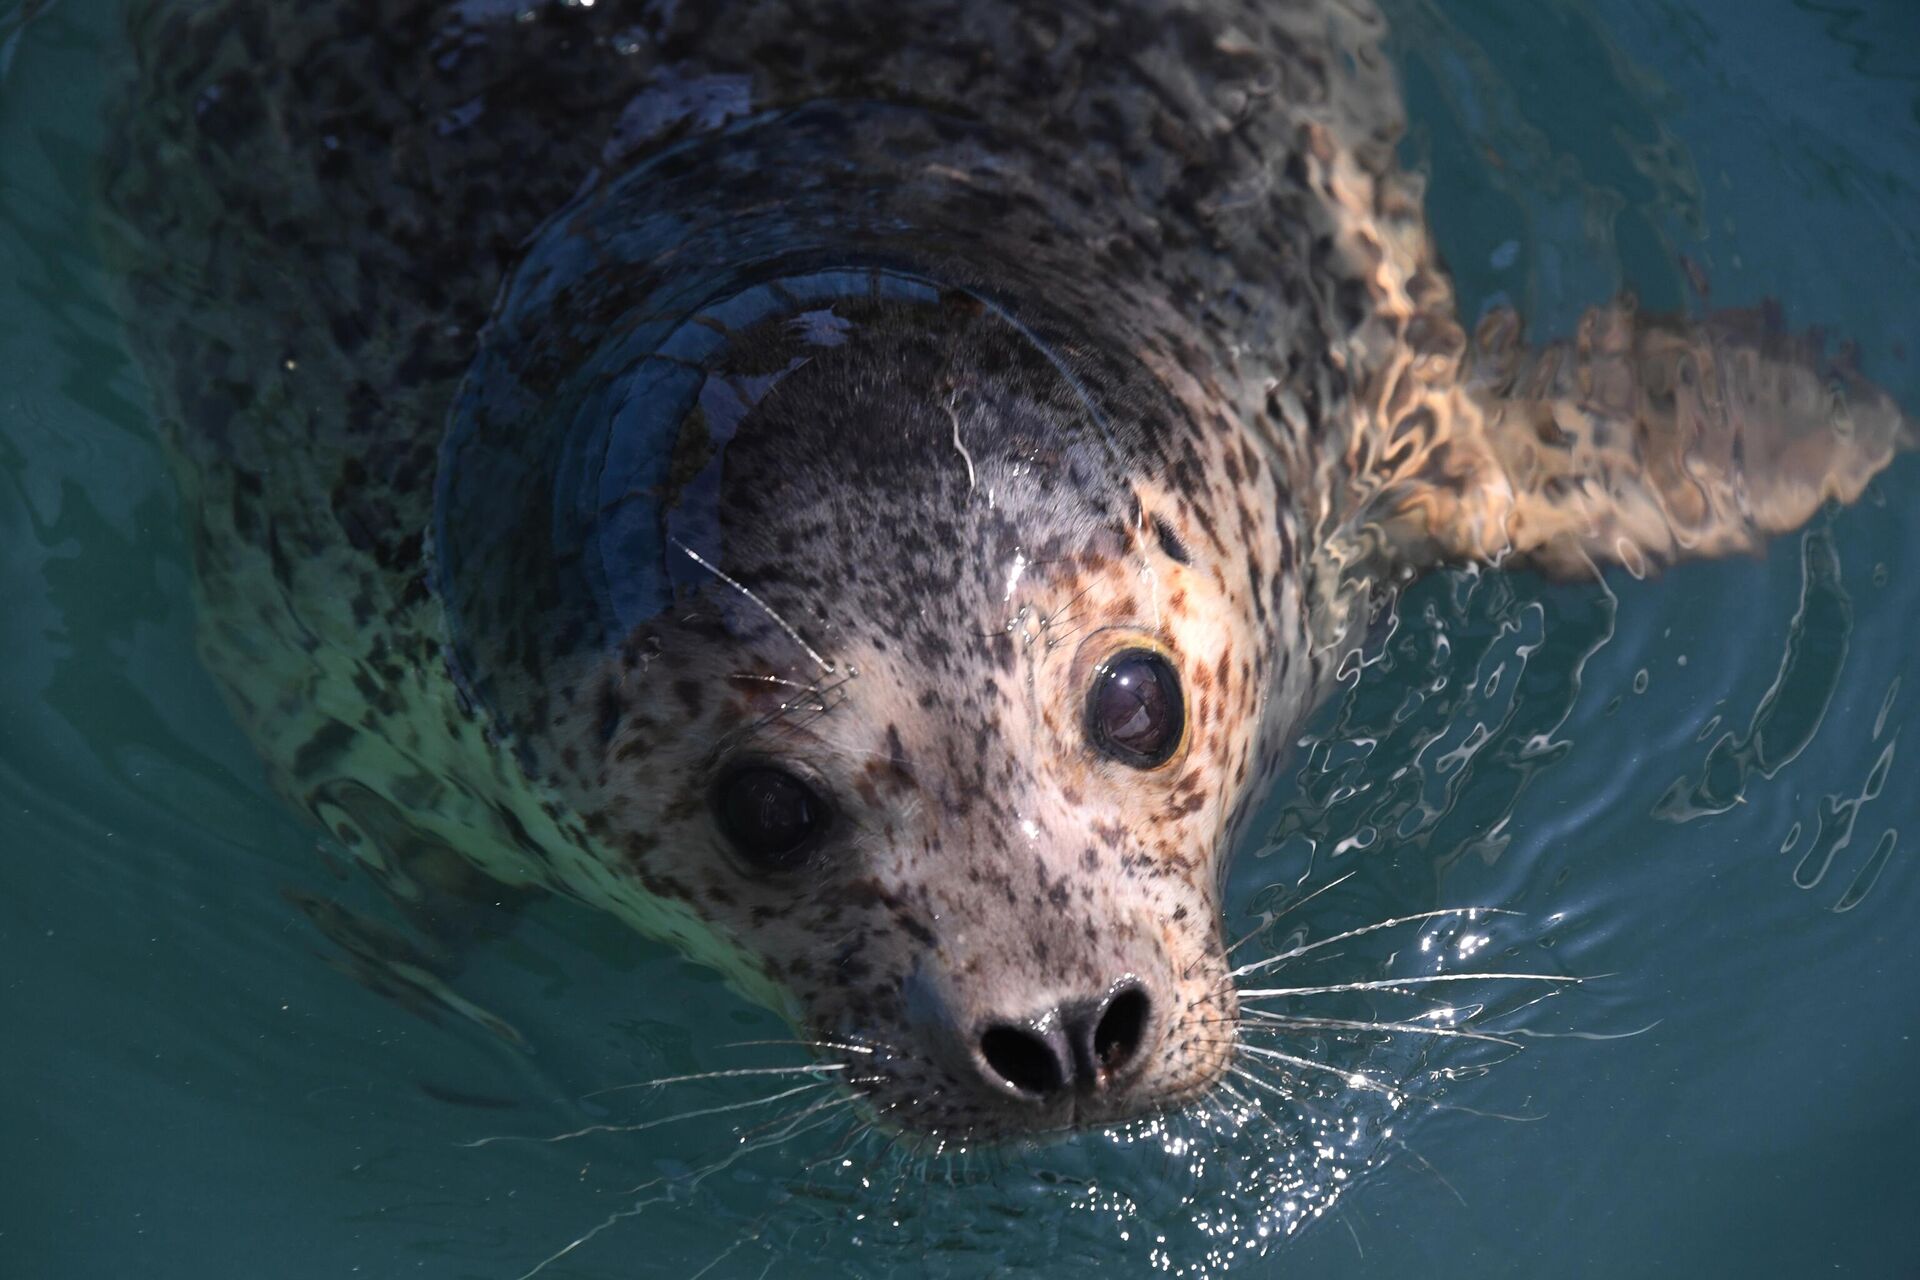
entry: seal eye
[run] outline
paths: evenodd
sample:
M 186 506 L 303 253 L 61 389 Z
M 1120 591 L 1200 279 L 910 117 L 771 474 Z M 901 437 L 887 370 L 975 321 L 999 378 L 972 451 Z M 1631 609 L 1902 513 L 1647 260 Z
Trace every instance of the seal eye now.
M 1140 769 L 1153 768 L 1169 759 L 1180 742 L 1183 726 L 1183 706 L 1178 678 L 1166 658 L 1150 650 L 1134 649 L 1117 654 L 1097 668 L 1087 707 L 1088 733 L 1097 750 L 1116 760 Z
M 789 871 L 803 864 L 828 825 L 829 809 L 812 788 L 795 775 L 771 765 L 755 764 L 739 768 L 724 776 L 715 789 L 712 802 L 720 827 L 741 857 L 757 871 Z

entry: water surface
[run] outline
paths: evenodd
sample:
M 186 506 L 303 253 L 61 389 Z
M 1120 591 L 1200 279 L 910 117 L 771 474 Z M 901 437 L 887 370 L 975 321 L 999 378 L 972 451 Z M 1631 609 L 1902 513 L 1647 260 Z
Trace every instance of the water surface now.
M 837 1163 L 833 1127 L 736 1158 L 739 1111 L 560 1144 L 470 1142 L 653 1119 L 770 1095 L 751 1078 L 659 1094 L 589 1094 L 662 1074 L 795 1059 L 733 1044 L 786 1033 L 706 974 L 581 907 L 549 902 L 464 956 L 456 988 L 518 1031 L 517 1046 L 463 1019 L 428 1020 L 352 983 L 292 897 L 315 893 L 380 910 L 340 849 L 279 804 L 193 655 L 187 562 L 176 501 L 88 234 L 108 86 L 125 58 L 112 5 L 69 0 L 0 10 L 0 833 L 0 1275 L 518 1277 L 610 1216 L 627 1215 L 541 1273 L 569 1277 L 1093 1273 L 1511 1276 L 1910 1274 L 1920 1262 L 1919 1200 L 1920 806 L 1905 734 L 1920 692 L 1908 637 L 1920 607 L 1920 463 L 1903 459 L 1857 503 L 1752 557 L 1597 585 L 1456 572 L 1419 584 L 1369 645 L 1367 666 L 1320 715 L 1234 878 L 1235 934 L 1317 889 L 1259 948 L 1431 907 L 1497 906 L 1520 914 L 1385 930 L 1300 973 L 1339 982 L 1465 964 L 1589 978 L 1554 995 L 1489 983 L 1486 1025 L 1534 1033 L 1514 1055 L 1408 1036 L 1292 1047 L 1413 1086 L 1403 1107 L 1326 1093 L 1301 1100 L 1307 1121 L 1367 1122 L 1351 1153 L 1304 1167 L 1349 1175 L 1318 1186 L 1260 1118 L 1220 1141 L 1202 1115 L 1130 1141 L 1097 1138 L 1016 1158 L 919 1162 L 870 1140 Z M 1429 209 L 1468 313 L 1510 300 L 1547 336 L 1622 287 L 1663 308 L 1782 301 L 1792 320 L 1856 339 L 1866 368 L 1912 408 L 1920 403 L 1920 14 L 1910 4 L 1711 0 L 1395 0 L 1396 47 L 1415 121 L 1406 158 L 1430 174 Z

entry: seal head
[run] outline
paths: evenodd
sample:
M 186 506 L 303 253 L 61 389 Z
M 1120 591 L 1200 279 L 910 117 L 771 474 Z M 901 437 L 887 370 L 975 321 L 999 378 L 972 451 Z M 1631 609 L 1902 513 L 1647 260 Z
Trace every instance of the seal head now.
M 1142 484 L 1149 462 L 1197 428 L 1175 397 L 1121 347 L 1091 338 L 1017 284 L 946 283 L 912 264 L 911 240 L 855 235 L 858 255 L 781 235 L 733 215 L 690 229 L 683 205 L 660 244 L 632 234 L 649 219 L 621 201 L 672 198 L 644 171 L 621 192 L 557 219 L 522 271 L 470 376 L 443 454 L 436 523 L 437 570 L 459 676 L 528 772 L 582 814 L 619 875 L 693 911 L 732 954 L 724 968 L 790 1009 L 816 1039 L 855 1055 L 851 1080 L 899 1127 L 974 1137 L 1113 1121 L 1197 1095 L 1224 1071 L 1233 1001 L 1219 938 L 1218 873 L 1237 778 L 1245 780 L 1262 718 L 1251 662 L 1265 635 L 1255 609 L 1177 531 L 1184 517 Z M 729 251 L 701 254 L 703 233 Z

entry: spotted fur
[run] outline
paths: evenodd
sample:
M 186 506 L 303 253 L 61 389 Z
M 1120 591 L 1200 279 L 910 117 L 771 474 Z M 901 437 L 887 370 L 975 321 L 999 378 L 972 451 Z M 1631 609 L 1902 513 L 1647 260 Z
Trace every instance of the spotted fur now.
M 1803 519 L 1824 496 L 1853 497 L 1899 442 L 1899 413 L 1851 370 L 1757 322 L 1688 327 L 1599 312 L 1575 342 L 1528 353 L 1503 317 L 1468 342 L 1420 212 L 1420 184 L 1394 166 L 1401 107 L 1368 0 L 926 0 L 487 4 L 413 0 L 278 7 L 218 1 L 136 5 L 137 86 L 108 183 L 133 338 L 153 376 L 193 527 L 204 653 L 284 791 L 319 817 L 403 900 L 434 856 L 503 883 L 573 894 L 675 943 L 820 1035 L 876 1048 L 863 1089 L 903 1127 L 986 1134 L 1035 1122 L 960 1082 L 964 1052 L 924 1025 L 929 1002 L 962 1027 L 1136 975 L 1155 992 L 1149 1051 L 1134 1086 L 1065 1117 L 1086 1124 L 1187 1098 L 1220 1077 L 1236 1014 L 1217 923 L 1223 858 L 1364 614 L 1412 571 L 1443 560 L 1520 558 L 1557 571 L 1731 550 Z M 515 622 L 556 572 L 541 536 L 503 540 L 474 650 L 436 583 L 435 504 L 457 394 L 483 352 L 512 346 L 527 246 L 630 199 L 630 173 L 723 189 L 734 205 L 783 199 L 813 182 L 742 123 L 812 105 L 869 223 L 921 228 L 883 247 L 951 292 L 937 339 L 876 301 L 862 316 L 864 364 L 823 360 L 786 376 L 765 429 L 734 441 L 720 508 L 727 556 L 700 588 L 624 635 L 598 636 Z M 719 840 L 705 798 L 718 762 L 756 753 L 807 771 L 843 817 L 831 854 L 799 878 L 748 875 Z M 1182 678 L 1191 724 L 1171 761 L 1142 773 L 1098 756 L 1081 721 L 1090 672 L 1122 643 L 1167 653 Z M 634 286 L 611 260 L 551 308 L 575 308 L 580 346 L 514 368 L 516 394 L 538 406 L 621 320 Z M 541 528 L 508 487 L 500 519 L 520 532 Z M 893 104 L 895 126 L 840 104 Z

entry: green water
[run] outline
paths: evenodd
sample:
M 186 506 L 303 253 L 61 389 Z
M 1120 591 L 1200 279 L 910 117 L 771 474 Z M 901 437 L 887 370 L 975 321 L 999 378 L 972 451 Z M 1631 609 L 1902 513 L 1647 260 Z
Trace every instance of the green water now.
M 1343 877 L 1297 919 L 1313 935 L 1431 905 L 1495 905 L 1518 912 L 1469 931 L 1392 934 L 1322 971 L 1338 981 L 1480 934 L 1499 963 L 1593 979 L 1536 1005 L 1500 989 L 1504 1028 L 1540 1033 L 1487 1071 L 1452 1050 L 1326 1046 L 1343 1064 L 1447 1071 L 1343 1169 L 1350 1183 L 1290 1239 L 1258 1236 L 1262 1210 L 1297 1189 L 1258 1132 L 1201 1171 L 1164 1139 L 1092 1140 L 995 1162 L 918 1163 L 869 1142 L 837 1161 L 837 1129 L 735 1157 L 739 1112 L 561 1143 L 468 1144 L 493 1135 L 550 1135 L 753 1100 L 771 1091 L 739 1080 L 669 1094 L 589 1095 L 667 1073 L 792 1059 L 734 1044 L 785 1033 L 708 976 L 584 909 L 551 902 L 463 958 L 456 989 L 518 1029 L 517 1048 L 460 1019 L 427 1020 L 355 984 L 288 894 L 325 894 L 380 911 L 336 847 L 278 803 L 193 655 L 188 575 L 175 500 L 88 236 L 106 83 L 124 59 L 111 6 L 68 0 L 0 11 L 0 801 L 0 1277 L 518 1277 L 604 1221 L 607 1229 L 541 1273 L 570 1277 L 1166 1273 L 1483 1276 L 1912 1275 L 1920 1272 L 1920 875 L 1911 852 L 1920 810 L 1905 730 L 1920 697 L 1908 636 L 1920 609 L 1920 463 L 1903 459 L 1857 504 L 1751 558 L 1584 586 L 1455 573 L 1416 587 L 1356 684 L 1325 710 L 1234 877 L 1235 933 L 1271 904 Z M 1392 3 L 1415 128 L 1407 157 L 1431 173 L 1430 212 L 1469 311 L 1505 296 L 1550 334 L 1623 285 L 1657 305 L 1689 304 L 1688 260 L 1719 306 L 1779 297 L 1794 320 L 1858 340 L 1865 367 L 1913 408 L 1920 394 L 1920 11 L 1909 2 Z

